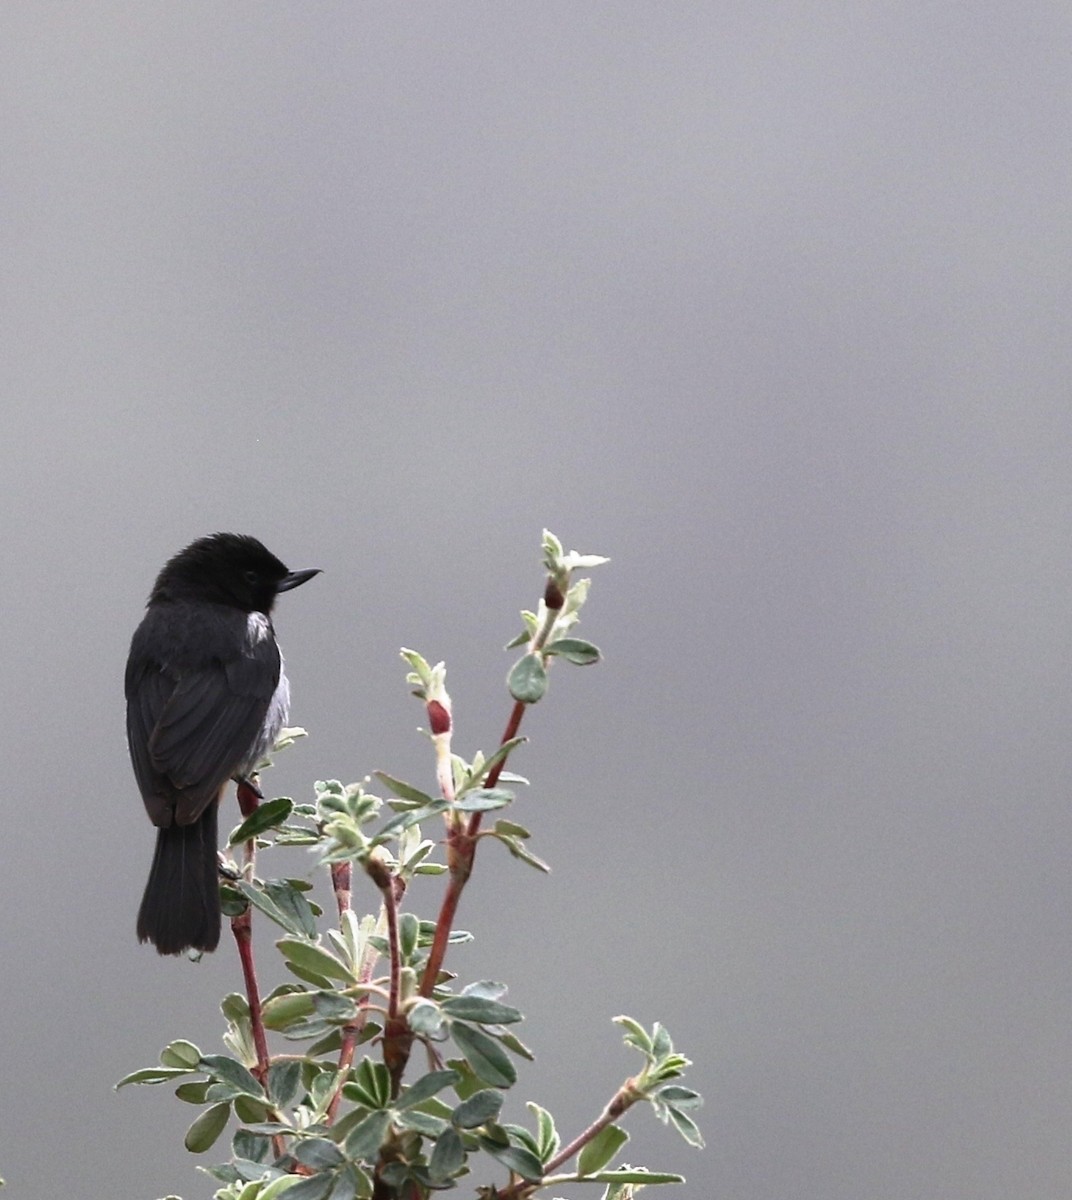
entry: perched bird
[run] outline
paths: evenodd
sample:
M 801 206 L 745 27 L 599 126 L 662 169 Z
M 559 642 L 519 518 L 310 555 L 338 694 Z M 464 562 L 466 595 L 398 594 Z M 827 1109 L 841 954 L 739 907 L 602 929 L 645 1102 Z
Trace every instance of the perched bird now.
M 254 537 L 219 532 L 197 540 L 169 560 L 157 576 L 144 617 L 133 636 L 125 676 L 128 745 L 135 775 L 149 817 L 158 828 L 154 859 L 137 920 L 138 938 L 153 943 L 160 954 L 177 954 L 188 949 L 211 951 L 218 945 L 221 924 L 217 848 L 217 807 L 229 781 L 246 779 L 273 744 L 289 713 L 289 688 L 270 616 L 277 593 L 293 589 L 319 573 L 317 569 L 291 572 Z

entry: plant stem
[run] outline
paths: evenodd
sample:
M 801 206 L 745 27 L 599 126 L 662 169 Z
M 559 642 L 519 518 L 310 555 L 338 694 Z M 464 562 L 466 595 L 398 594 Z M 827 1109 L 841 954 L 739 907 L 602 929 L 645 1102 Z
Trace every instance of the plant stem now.
M 640 1097 L 634 1087 L 634 1081 L 630 1078 L 619 1089 L 608 1103 L 598 1118 L 547 1162 L 544 1166 L 544 1178 L 575 1156 L 605 1128 L 620 1118 Z M 518 1200 L 536 1190 L 541 1184 L 519 1180 L 497 1193 L 500 1200 Z
M 618 1091 L 595 1121 L 545 1164 L 545 1173 L 553 1171 L 573 1157 L 599 1133 L 623 1115 L 639 1097 L 633 1087 L 633 1082 L 630 1078 Z
M 330 870 L 333 889 L 341 924 L 344 913 L 351 908 L 352 863 L 348 861 L 331 863 Z
M 270 1059 L 261 1012 L 261 1004 L 252 946 L 251 907 L 231 921 L 231 926 L 238 948 L 249 1006 L 254 1044 L 258 1061 L 253 1073 L 264 1083 L 270 1063 Z
M 326 1123 L 331 1125 L 335 1120 L 342 1097 L 342 1089 L 353 1061 L 358 1038 L 368 1018 L 370 995 L 365 992 L 358 1001 L 358 1013 L 354 1020 L 343 1028 L 338 1063 L 338 1085 L 326 1113 Z M 348 861 L 331 865 L 331 875 L 340 917 L 340 926 L 343 922 L 344 914 L 351 908 L 351 892 L 352 864 Z M 379 957 L 370 940 L 364 946 L 360 961 L 359 980 L 360 984 L 368 984 L 373 977 Z
M 434 937 L 420 985 L 420 995 L 430 997 L 442 967 L 462 892 L 471 873 L 482 814 L 473 812 L 465 828 L 451 827 L 447 839 L 450 876 L 437 920 Z M 517 734 L 527 705 L 518 700 L 514 705 L 499 746 L 512 740 Z M 490 789 L 496 784 L 507 761 L 505 757 L 490 772 L 484 786 Z
M 256 1074 L 263 1084 L 266 1080 L 270 1059 L 264 1026 L 252 944 L 252 906 L 247 906 L 245 912 L 231 920 L 231 926 L 238 948 L 245 984 L 257 1061 Z M 262 795 L 259 788 L 253 780 L 239 779 L 237 783 L 237 799 L 243 818 L 251 816 L 258 808 Z M 255 841 L 250 839 L 243 846 L 244 873 L 251 878 L 255 855 Z

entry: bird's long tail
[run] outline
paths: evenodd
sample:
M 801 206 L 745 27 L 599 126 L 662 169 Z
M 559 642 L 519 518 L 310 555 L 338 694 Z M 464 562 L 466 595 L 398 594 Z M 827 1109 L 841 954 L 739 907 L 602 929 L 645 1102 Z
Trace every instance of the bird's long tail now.
M 137 933 L 140 941 L 154 943 L 159 954 L 178 954 L 188 949 L 211 951 L 218 945 L 221 926 L 217 849 L 217 803 L 211 802 L 195 823 L 159 828 L 153 862 L 137 919 Z

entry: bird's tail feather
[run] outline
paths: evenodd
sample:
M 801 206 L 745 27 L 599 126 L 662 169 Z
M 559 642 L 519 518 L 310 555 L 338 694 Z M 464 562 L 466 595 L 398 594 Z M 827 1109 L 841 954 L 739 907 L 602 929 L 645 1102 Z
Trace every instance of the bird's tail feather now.
M 211 951 L 218 945 L 221 926 L 217 848 L 217 803 L 208 804 L 196 823 L 159 828 L 153 862 L 137 919 L 138 940 L 154 943 L 159 954 L 178 954 L 188 949 Z

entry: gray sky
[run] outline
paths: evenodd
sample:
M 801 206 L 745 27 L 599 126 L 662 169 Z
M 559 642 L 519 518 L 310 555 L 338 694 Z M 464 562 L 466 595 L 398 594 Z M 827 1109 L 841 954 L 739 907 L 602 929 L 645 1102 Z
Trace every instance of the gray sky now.
M 597 573 L 583 629 L 607 654 L 595 671 L 556 670 L 517 764 L 535 783 L 515 811 L 555 870 L 546 880 L 487 847 L 461 915 L 478 940 L 449 961 L 465 977 L 507 980 L 539 1058 L 516 1091 L 554 1109 L 567 1136 L 588 1122 L 633 1064 L 609 1018 L 663 1019 L 695 1065 L 709 1150 L 699 1155 L 639 1111 L 627 1158 L 689 1175 L 678 1196 L 747 1200 L 973 1200 L 1066 1196 L 1072 1189 L 1072 882 L 1069 518 L 1072 514 L 1069 157 L 1071 15 L 1064 3 L 258 4 L 5 2 L 0 18 L 0 217 L 4 620 L 5 836 L 0 900 L 1 1168 L 13 1195 L 208 1196 L 180 1137 L 193 1111 L 162 1092 L 108 1090 L 177 1035 L 218 1051 L 218 997 L 240 983 L 230 950 L 195 968 L 136 946 L 132 927 L 154 840 L 125 759 L 121 681 L 128 641 L 160 563 L 193 537 L 222 528 L 257 534 L 292 567 L 324 567 L 314 584 L 282 599 L 276 624 L 290 664 L 295 720 L 313 733 L 265 780 L 270 791 L 307 796 L 314 777 L 356 778 L 379 766 L 424 783 L 432 769 L 396 651 L 403 643 L 448 661 L 460 751 L 492 747 L 507 713 L 502 646 L 539 592 L 539 530 L 615 560 Z

